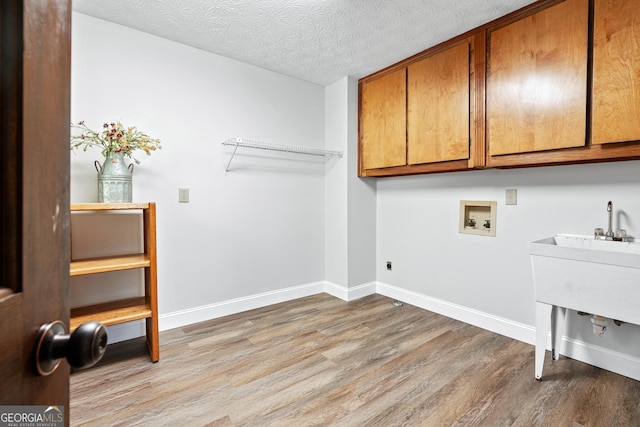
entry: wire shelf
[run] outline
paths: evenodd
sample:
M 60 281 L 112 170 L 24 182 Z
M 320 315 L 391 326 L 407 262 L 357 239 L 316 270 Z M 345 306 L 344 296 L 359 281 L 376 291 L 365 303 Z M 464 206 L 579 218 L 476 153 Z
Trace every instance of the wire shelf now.
M 300 146 L 281 144 L 265 142 L 242 138 L 233 138 L 222 142 L 222 146 L 233 146 L 234 150 L 225 170 L 227 172 L 238 148 L 239 147 L 272 151 L 284 152 L 298 154 L 318 156 L 329 157 L 333 156 L 342 157 L 343 153 L 342 151 L 336 151 L 311 148 Z

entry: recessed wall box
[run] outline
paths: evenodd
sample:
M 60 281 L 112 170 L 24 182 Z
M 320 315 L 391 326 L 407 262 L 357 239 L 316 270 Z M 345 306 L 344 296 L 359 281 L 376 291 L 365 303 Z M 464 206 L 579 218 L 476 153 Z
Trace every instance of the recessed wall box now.
M 476 234 L 486 236 L 496 236 L 496 221 L 497 201 L 478 201 L 460 200 L 460 212 L 459 233 Z

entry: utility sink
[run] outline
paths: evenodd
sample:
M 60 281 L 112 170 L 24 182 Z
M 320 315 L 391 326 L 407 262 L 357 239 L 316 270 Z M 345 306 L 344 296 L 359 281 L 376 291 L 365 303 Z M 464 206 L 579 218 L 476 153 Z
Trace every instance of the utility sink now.
M 529 247 L 532 254 L 536 254 L 564 258 L 580 260 L 594 260 L 594 262 L 612 263 L 617 266 L 621 261 L 617 254 L 622 253 L 639 255 L 635 257 L 628 258 L 629 261 L 635 260 L 640 260 L 640 243 L 604 240 L 596 239 L 592 236 L 588 236 L 569 234 L 556 234 L 555 236 L 530 243 Z M 607 254 L 614 255 L 614 258 L 609 259 Z M 572 249 L 581 249 L 585 251 L 576 251 Z
M 598 240 L 591 236 L 564 234 L 556 234 L 555 236 L 528 243 L 531 257 L 536 300 L 536 378 L 541 379 L 543 362 L 547 339 L 547 334 L 551 326 L 553 360 L 557 360 L 565 309 L 571 309 L 640 325 L 640 243 Z M 561 314 L 557 309 L 562 308 Z

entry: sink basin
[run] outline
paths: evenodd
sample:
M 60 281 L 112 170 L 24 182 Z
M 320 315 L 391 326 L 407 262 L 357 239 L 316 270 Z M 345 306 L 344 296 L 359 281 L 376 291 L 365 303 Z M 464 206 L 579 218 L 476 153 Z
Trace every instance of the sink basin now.
M 634 242 L 623 242 L 615 241 L 597 240 L 592 236 L 588 236 L 568 234 L 556 234 L 555 236 L 530 243 L 529 247 L 531 255 L 536 255 L 590 262 L 633 267 L 640 268 L 640 243 Z
M 559 246 L 579 248 L 605 251 L 616 252 L 633 253 L 640 254 L 640 244 L 635 242 L 610 241 L 601 239 L 596 240 L 594 237 L 590 236 L 567 234 L 558 234 L 553 237 L 555 244 Z
M 552 237 L 529 243 L 536 297 L 536 301 L 635 323 L 640 323 L 640 311 L 638 307 L 640 300 L 640 244 L 633 242 L 623 242 L 596 240 L 591 236 L 585 236 L 565 234 L 558 234 Z
M 584 236 L 565 234 L 558 235 L 529 243 L 536 300 L 536 350 L 535 377 L 541 380 L 547 334 L 551 325 L 552 358 L 557 361 L 562 331 L 563 318 L 558 318 L 558 307 L 562 308 L 561 315 L 566 308 L 640 325 L 640 244 L 633 242 L 623 242 L 595 240 L 593 236 Z

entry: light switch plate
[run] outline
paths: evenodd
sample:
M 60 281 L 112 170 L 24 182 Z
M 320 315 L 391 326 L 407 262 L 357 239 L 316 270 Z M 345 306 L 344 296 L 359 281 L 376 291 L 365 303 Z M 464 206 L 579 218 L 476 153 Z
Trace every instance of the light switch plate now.
M 179 188 L 179 203 L 189 203 L 189 189 L 187 188 Z

